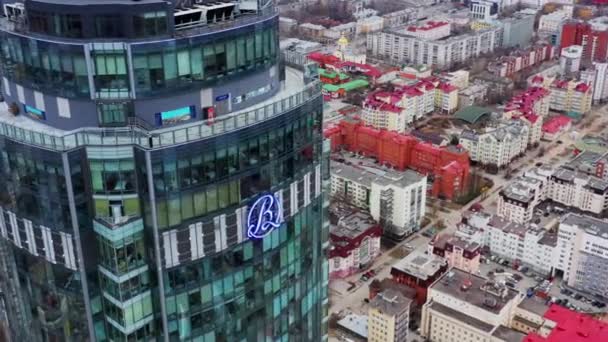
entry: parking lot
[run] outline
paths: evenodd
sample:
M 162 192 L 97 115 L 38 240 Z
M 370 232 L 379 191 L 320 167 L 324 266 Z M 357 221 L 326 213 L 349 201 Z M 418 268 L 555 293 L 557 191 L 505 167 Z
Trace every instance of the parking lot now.
M 562 282 L 562 278 L 556 278 L 549 280 L 542 276 L 524 268 L 518 271 L 504 264 L 499 264 L 500 258 L 495 258 L 495 261 L 488 260 L 480 265 L 480 272 L 483 277 L 494 276 L 496 280 L 503 282 L 508 286 L 518 290 L 523 293 L 535 294 L 538 292 L 544 292 L 547 296 L 547 304 L 554 303 L 564 306 L 577 311 L 592 313 L 608 312 L 606 303 L 600 301 L 588 294 L 583 294 L 568 288 Z

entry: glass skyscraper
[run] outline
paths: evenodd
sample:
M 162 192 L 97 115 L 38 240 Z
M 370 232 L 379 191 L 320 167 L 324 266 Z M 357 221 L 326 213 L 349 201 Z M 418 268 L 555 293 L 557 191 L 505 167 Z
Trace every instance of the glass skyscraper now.
M 324 190 L 328 180 L 327 149 L 322 141 L 322 100 L 318 81 L 282 64 L 278 47 L 278 13 L 271 0 L 26 0 L 14 3 L 3 0 L 5 16 L 0 19 L 1 83 L 4 102 L 0 103 L 0 288 L 14 341 L 327 341 L 328 228 Z

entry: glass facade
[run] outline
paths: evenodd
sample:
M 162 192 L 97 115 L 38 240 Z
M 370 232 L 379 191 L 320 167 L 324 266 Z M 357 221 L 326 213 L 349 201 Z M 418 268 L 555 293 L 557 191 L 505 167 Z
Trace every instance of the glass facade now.
M 320 88 L 302 84 L 307 97 L 291 90 L 260 106 L 201 126 L 181 122 L 184 115 L 199 120 L 191 103 L 177 103 L 171 111 L 158 110 L 159 118 L 175 125 L 171 140 L 164 139 L 165 131 L 132 126 L 135 99 L 162 98 L 180 91 L 215 87 L 250 74 L 268 75 L 268 67 L 280 68 L 277 45 L 277 16 L 235 28 L 184 38 L 152 41 L 112 40 L 60 43 L 8 31 L 0 32 L 3 76 L 9 81 L 51 97 L 90 98 L 103 129 L 86 127 L 109 136 L 139 132 L 136 139 L 83 139 L 71 148 L 18 139 L 0 116 L 0 275 L 13 338 L 25 341 L 327 341 L 327 293 L 328 271 L 326 252 L 329 228 L 324 190 L 328 180 L 328 166 L 322 138 L 322 102 Z M 30 14 L 31 31 L 49 29 L 52 35 L 76 39 L 91 37 L 121 38 L 116 18 L 132 17 L 138 37 L 151 37 L 174 29 L 166 11 L 146 8 L 122 16 L 55 14 L 50 19 L 45 6 Z M 271 194 L 277 202 L 277 226 L 262 238 L 248 238 L 248 215 L 258 197 Z M 265 84 L 229 101 L 251 101 L 267 90 Z M 31 120 L 32 126 L 45 124 L 35 118 L 46 112 L 31 105 L 22 120 Z M 189 134 L 185 141 L 176 133 L 179 127 Z M 70 130 L 64 136 L 83 136 Z M 68 121 L 81 114 L 73 111 Z M 35 132 L 19 127 L 33 137 Z M 55 128 L 49 134 L 63 134 Z
M 89 98 L 91 89 L 90 79 L 99 98 L 130 98 L 132 87 L 138 99 L 183 91 L 191 91 L 202 86 L 213 84 L 223 79 L 234 79 L 266 69 L 278 62 L 278 20 L 268 20 L 261 23 L 239 28 L 217 35 L 202 35 L 186 39 L 164 40 L 157 42 L 109 43 L 64 43 L 26 37 L 6 31 L 0 31 L 1 61 L 3 76 L 16 83 L 43 92 L 68 98 Z M 127 54 L 127 46 L 132 52 L 131 60 Z M 131 75 L 135 84 L 130 84 Z

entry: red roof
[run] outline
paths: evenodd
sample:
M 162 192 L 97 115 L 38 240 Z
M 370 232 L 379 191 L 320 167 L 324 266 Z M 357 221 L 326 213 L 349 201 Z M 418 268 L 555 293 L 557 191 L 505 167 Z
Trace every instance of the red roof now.
M 549 133 L 553 134 L 558 132 L 566 126 L 572 121 L 572 119 L 564 115 L 560 115 L 555 117 L 554 117 L 549 120 L 544 124 L 542 128 L 543 132 Z
M 535 333 L 531 333 L 526 336 L 522 342 L 593 342 L 608 341 L 608 323 L 597 320 L 588 315 L 576 312 L 555 304 L 552 304 L 543 317 L 557 323 L 557 325 L 546 338 Z
M 425 25 L 415 26 L 409 26 L 407 30 L 411 32 L 422 31 L 427 31 L 450 24 L 447 22 L 443 22 L 429 21 L 424 24 Z

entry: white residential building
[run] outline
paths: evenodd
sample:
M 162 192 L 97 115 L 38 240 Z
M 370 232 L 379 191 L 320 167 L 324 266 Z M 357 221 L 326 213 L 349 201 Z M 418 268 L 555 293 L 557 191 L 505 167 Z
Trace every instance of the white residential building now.
M 387 29 L 367 36 L 367 51 L 379 58 L 383 58 L 392 63 L 408 63 L 434 65 L 439 68 L 445 68 L 460 62 L 465 62 L 483 53 L 492 52 L 502 44 L 502 28 L 498 26 L 491 27 L 470 33 L 448 36 L 441 39 L 430 39 L 412 36 L 408 31 L 407 27 L 399 29 Z
M 554 266 L 554 252 L 557 240 L 557 236 L 536 225 L 522 224 L 507 220 L 496 215 L 492 215 L 482 212 L 467 212 L 465 223 L 458 226 L 457 235 L 472 242 L 476 242 L 490 249 L 491 253 L 519 265 L 527 266 L 542 274 L 551 274 Z
M 498 16 L 499 8 L 499 4 L 497 1 L 483 0 L 472 0 L 469 5 L 471 18 L 481 20 L 488 21 L 492 19 L 496 19 Z
M 556 268 L 564 273 L 564 279 L 568 285 L 579 290 L 596 295 L 608 297 L 608 222 L 589 217 L 572 214 L 568 214 L 560 222 L 556 255 Z
M 509 121 L 505 123 L 501 123 L 499 127 L 488 127 L 481 132 L 477 132 L 470 130 L 464 130 L 461 134 L 460 139 L 460 143 L 469 153 L 471 160 L 476 161 L 484 165 L 494 165 L 501 167 L 508 165 L 514 158 L 525 153 L 528 146 L 529 136 L 529 128 L 523 123 L 519 121 Z
M 420 330 L 421 336 L 433 342 L 451 342 L 458 341 L 467 342 L 490 341 L 494 342 L 505 341 L 522 341 L 526 335 L 509 328 L 511 319 L 518 305 L 523 300 L 523 295 L 501 283 L 462 271 L 456 268 L 452 268 L 433 283 L 428 289 L 427 300 L 423 306 Z
M 504 187 L 499 193 L 497 204 L 497 215 L 506 219 L 506 220 L 524 224 L 532 221 L 535 207 L 544 199 L 544 186 L 543 182 L 537 179 L 528 177 L 521 177 Z
M 608 205 L 608 182 L 596 177 L 574 171 L 564 168 L 559 168 L 550 177 L 549 185 L 546 190 L 546 198 L 551 200 L 556 203 L 591 213 L 598 216 L 604 216 Z
M 373 218 L 383 226 L 385 232 L 397 238 L 402 238 L 418 229 L 425 212 L 427 181 L 427 177 L 410 170 L 401 172 L 393 171 L 383 171 L 349 165 L 331 161 L 331 196 L 338 196 L 360 208 L 369 210 Z

